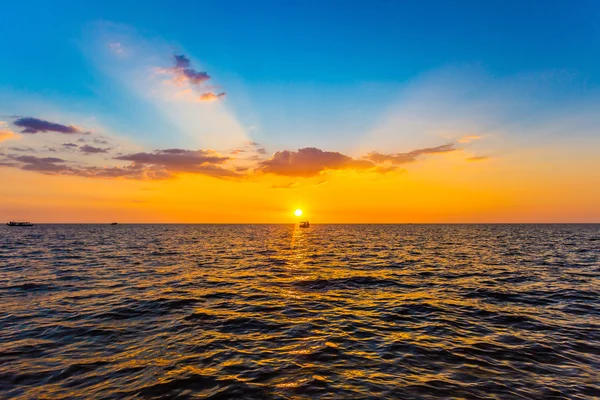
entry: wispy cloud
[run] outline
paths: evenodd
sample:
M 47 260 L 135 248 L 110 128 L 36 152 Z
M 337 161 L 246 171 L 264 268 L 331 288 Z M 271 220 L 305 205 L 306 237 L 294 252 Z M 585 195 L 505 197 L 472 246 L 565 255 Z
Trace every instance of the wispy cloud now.
M 458 139 L 459 144 L 460 143 L 469 143 L 475 140 L 481 139 L 481 136 L 477 135 L 465 135 Z
M 452 152 L 458 150 L 453 144 L 446 144 L 441 146 L 419 149 L 406 153 L 384 154 L 376 152 L 372 152 L 362 158 L 364 158 L 378 164 L 385 163 L 390 163 L 395 165 L 415 162 L 420 156 L 428 154 L 445 153 Z
M 471 162 L 480 161 L 484 161 L 489 159 L 491 157 L 483 156 L 473 156 L 475 157 L 470 157 L 466 159 L 467 161 Z
M 12 151 L 21 152 L 26 152 L 35 153 L 37 152 L 36 149 L 35 149 L 31 147 L 9 147 L 8 149 Z
M 223 92 L 216 94 L 212 92 L 208 92 L 200 95 L 199 98 L 200 101 L 214 101 L 219 99 L 225 97 L 226 93 Z
M 288 182 L 290 183 L 272 185 L 271 188 L 276 189 L 294 189 L 298 186 L 296 182 Z
M 121 54 L 124 52 L 124 48 L 121 43 L 117 42 L 113 43 L 109 43 L 108 45 L 111 50 L 115 53 L 117 54 Z

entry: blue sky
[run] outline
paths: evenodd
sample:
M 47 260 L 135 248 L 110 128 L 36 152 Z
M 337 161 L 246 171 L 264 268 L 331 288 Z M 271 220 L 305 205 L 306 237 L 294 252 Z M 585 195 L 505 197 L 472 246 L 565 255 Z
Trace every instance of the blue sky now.
M 100 118 L 104 127 L 150 146 L 173 144 L 186 145 L 187 138 L 177 134 L 173 121 L 156 114 L 157 105 L 146 101 L 101 67 L 113 62 L 98 59 L 97 39 L 115 32 L 124 32 L 154 49 L 164 65 L 173 51 L 187 55 L 200 68 L 206 70 L 227 92 L 226 107 L 248 134 L 277 148 L 313 145 L 344 148 L 348 141 L 357 141 L 385 119 L 387 112 L 414 92 L 415 83 L 430 79 L 437 80 L 449 70 L 457 71 L 456 76 L 443 82 L 450 87 L 472 87 L 473 98 L 493 97 L 505 81 L 536 78 L 533 84 L 522 85 L 505 100 L 533 97 L 528 107 L 550 110 L 574 99 L 595 98 L 600 77 L 600 42 L 599 3 L 591 1 L 462 1 L 381 1 L 270 1 L 136 2 L 108 1 L 86 2 L 9 2 L 4 4 L 0 35 L 11 40 L 0 41 L 4 62 L 0 63 L 0 106 L 3 114 L 77 113 L 76 118 Z M 464 101 L 471 96 L 468 89 L 457 101 Z

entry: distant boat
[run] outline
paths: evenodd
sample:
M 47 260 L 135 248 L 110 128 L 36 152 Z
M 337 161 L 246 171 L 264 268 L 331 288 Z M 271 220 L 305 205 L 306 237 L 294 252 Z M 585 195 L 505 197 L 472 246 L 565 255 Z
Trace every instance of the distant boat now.
M 118 223 L 117 222 L 113 222 L 109 225 L 118 225 Z
M 299 228 L 308 228 L 310 225 L 309 221 L 302 221 L 299 226 L 301 227 Z
M 11 221 L 7 223 L 8 226 L 23 227 L 30 227 L 34 225 L 29 222 L 23 222 Z

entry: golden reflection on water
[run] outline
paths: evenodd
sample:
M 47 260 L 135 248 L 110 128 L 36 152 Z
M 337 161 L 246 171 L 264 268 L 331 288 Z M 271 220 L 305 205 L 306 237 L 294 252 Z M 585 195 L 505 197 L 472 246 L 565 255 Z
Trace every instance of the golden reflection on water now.
M 200 396 L 311 398 L 334 393 L 341 398 L 374 397 L 425 398 L 453 392 L 459 397 L 483 398 L 491 394 L 544 398 L 547 393 L 583 398 L 597 388 L 596 354 L 600 325 L 597 297 L 600 287 L 597 271 L 599 227 L 589 226 L 354 226 L 312 225 L 307 229 L 291 226 L 122 226 L 116 231 L 93 226 L 45 227 L 17 236 L 1 236 L 0 254 L 5 265 L 0 271 L 0 310 L 8 310 L 2 317 L 2 391 L 16 398 L 107 397 L 175 397 L 184 393 Z

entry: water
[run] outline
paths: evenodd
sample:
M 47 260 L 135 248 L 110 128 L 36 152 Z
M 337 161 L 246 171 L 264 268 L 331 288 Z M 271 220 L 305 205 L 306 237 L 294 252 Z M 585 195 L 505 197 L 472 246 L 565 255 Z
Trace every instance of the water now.
M 0 227 L 0 398 L 272 398 L 276 399 L 343 398 L 481 398 L 582 399 L 600 397 L 600 225 L 312 225 L 308 230 L 286 225 L 41 225 L 30 228 Z

